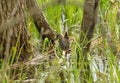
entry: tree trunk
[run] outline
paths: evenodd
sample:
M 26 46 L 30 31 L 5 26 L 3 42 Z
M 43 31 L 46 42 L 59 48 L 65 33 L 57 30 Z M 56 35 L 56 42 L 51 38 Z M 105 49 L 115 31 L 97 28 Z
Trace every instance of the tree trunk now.
M 86 79 L 81 81 L 83 82 L 81 83 L 87 83 L 87 80 L 92 79 L 92 76 L 90 71 L 89 62 L 87 56 L 87 54 L 89 50 L 90 45 L 90 41 L 93 36 L 93 34 L 96 22 L 97 22 L 98 9 L 99 5 L 99 0 L 85 0 L 84 6 L 83 17 L 81 29 L 80 39 L 80 43 L 83 48 L 83 53 L 84 61 L 85 65 L 84 63 L 84 70 L 86 70 L 82 72 L 82 75 L 83 79 Z
M 38 5 L 37 1 L 35 0 L 0 0 L 0 58 L 3 58 L 3 56 L 6 60 L 7 61 L 12 57 L 16 57 L 13 59 L 22 61 L 27 59 L 32 56 L 33 56 L 32 51 L 32 47 L 30 43 L 29 44 L 30 39 L 27 26 L 27 14 L 26 9 L 28 8 L 36 26 L 36 27 L 40 33 L 41 33 L 43 38 L 47 37 L 51 40 L 54 40 L 55 36 L 55 34 L 49 25 L 44 16 Z
M 41 33 L 43 39 L 46 37 L 51 40 L 57 39 L 56 38 L 56 36 L 54 32 L 49 25 L 41 10 L 38 5 L 37 1 L 35 0 L 27 0 L 27 6 L 30 12 L 30 14 L 32 17 L 37 29 L 38 29 L 39 33 Z
M 27 24 L 25 14 L 26 7 L 25 3 L 26 5 L 26 0 L 1 0 L 0 3 L 0 9 L 1 23 L 1 27 L 0 27 L 2 31 L 1 30 L 0 37 L 0 57 L 3 57 L 8 60 L 5 61 L 8 61 L 10 57 L 13 57 L 17 55 L 16 59 L 18 59 L 20 54 L 21 57 L 20 58 L 19 61 L 20 59 L 22 60 L 27 58 L 31 55 L 31 51 L 27 50 L 30 49 L 31 49 L 31 45 L 28 43 L 29 37 L 27 28 Z M 14 20 L 14 21 L 10 19 L 15 19 L 13 18 L 18 18 Z M 19 20 L 18 22 L 14 22 L 18 20 Z

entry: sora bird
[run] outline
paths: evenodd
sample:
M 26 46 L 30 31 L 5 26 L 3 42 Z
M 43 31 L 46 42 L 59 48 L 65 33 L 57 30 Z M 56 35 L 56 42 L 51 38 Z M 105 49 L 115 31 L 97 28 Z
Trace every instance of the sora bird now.
M 70 43 L 69 38 L 67 33 L 66 31 L 64 37 L 60 34 L 58 34 L 59 44 L 60 48 L 64 51 L 68 51 L 70 47 Z

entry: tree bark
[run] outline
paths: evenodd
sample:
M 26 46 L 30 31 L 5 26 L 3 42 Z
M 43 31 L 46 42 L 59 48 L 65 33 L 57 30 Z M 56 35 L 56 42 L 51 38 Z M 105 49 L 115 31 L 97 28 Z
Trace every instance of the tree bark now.
M 80 39 L 80 43 L 83 48 L 83 55 L 85 64 L 84 65 L 84 70 L 86 70 L 82 72 L 82 75 L 83 79 L 86 79 L 81 81 L 83 82 L 81 83 L 87 83 L 87 80 L 92 79 L 92 75 L 90 71 L 89 62 L 87 56 L 87 54 L 89 50 L 90 45 L 90 41 L 93 36 L 93 34 L 96 22 L 97 22 L 98 10 L 99 4 L 99 0 L 85 0 L 84 6 L 83 17 L 81 29 Z

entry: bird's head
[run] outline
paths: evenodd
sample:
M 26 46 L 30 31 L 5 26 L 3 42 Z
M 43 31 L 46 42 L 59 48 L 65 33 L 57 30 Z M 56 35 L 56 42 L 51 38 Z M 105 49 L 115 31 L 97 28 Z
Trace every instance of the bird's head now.
M 63 37 L 61 34 L 57 34 L 59 35 L 57 36 L 59 40 L 59 44 L 60 48 L 64 51 L 67 51 L 69 49 L 70 45 L 69 38 L 67 33 L 67 31 Z

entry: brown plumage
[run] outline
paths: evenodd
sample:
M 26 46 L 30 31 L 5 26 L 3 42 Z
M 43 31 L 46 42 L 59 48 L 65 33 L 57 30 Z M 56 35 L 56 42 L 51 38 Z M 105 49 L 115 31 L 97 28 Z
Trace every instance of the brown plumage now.
M 64 51 L 68 51 L 70 47 L 70 43 L 69 38 L 67 33 L 66 31 L 64 37 L 60 34 L 58 35 L 59 43 L 60 48 Z

